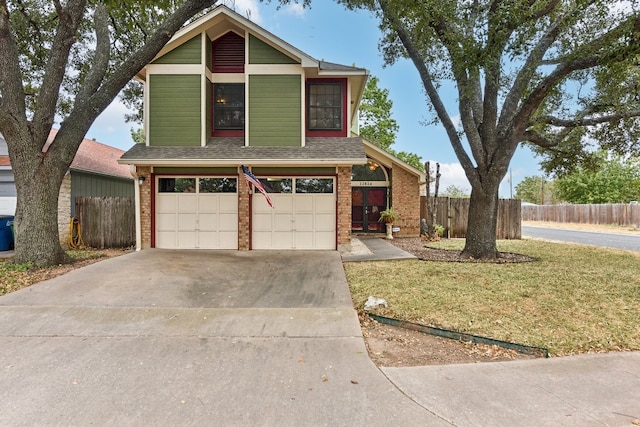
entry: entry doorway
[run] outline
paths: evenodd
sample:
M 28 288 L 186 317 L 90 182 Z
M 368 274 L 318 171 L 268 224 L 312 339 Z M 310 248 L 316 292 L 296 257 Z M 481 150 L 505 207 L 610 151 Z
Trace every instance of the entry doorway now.
M 380 212 L 386 209 L 387 205 L 387 188 L 383 187 L 352 187 L 352 232 L 379 232 L 381 233 L 385 232 L 385 224 L 379 222 Z

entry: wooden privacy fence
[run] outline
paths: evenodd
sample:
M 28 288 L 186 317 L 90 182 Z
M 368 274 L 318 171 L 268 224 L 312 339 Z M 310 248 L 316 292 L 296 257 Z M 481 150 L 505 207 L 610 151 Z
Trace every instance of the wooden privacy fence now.
M 640 228 L 640 204 L 563 204 L 561 205 L 530 205 L 522 206 L 522 221 L 543 221 L 564 223 L 601 224 L 627 226 Z
M 101 249 L 110 248 L 128 247 L 135 244 L 135 207 L 133 198 L 115 197 L 76 197 L 76 214 L 81 230 L 81 238 L 87 246 Z
M 462 238 L 466 237 L 466 233 L 470 199 L 468 198 L 459 198 L 437 197 L 437 210 L 436 223 L 445 228 L 445 236 L 452 238 Z M 521 201 L 518 199 L 500 199 L 498 205 L 498 215 L 496 235 L 497 239 L 521 239 Z M 427 218 L 426 205 L 426 196 L 421 196 L 421 218 Z

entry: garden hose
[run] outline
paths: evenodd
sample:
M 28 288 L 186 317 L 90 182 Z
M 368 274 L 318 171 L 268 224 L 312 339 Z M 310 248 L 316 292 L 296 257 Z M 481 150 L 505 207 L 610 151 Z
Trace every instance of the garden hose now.
M 79 222 L 76 217 L 71 217 L 67 242 L 70 248 L 77 249 L 85 245 L 84 244 L 81 234 L 81 226 Z

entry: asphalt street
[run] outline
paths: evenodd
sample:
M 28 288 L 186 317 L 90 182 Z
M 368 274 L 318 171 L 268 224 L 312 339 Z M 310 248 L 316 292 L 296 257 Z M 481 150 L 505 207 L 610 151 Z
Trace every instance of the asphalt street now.
M 607 233 L 603 232 L 584 231 L 542 227 L 532 226 L 522 226 L 522 233 L 523 236 L 563 242 L 568 242 L 596 246 L 635 251 L 640 251 L 640 235 L 622 234 Z

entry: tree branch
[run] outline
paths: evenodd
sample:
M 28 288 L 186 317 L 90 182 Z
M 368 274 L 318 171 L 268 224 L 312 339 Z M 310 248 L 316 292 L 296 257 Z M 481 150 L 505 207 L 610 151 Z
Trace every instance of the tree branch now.
M 585 117 L 580 117 L 580 115 L 572 119 L 563 119 L 550 115 L 539 116 L 535 118 L 532 124 L 545 124 L 558 127 L 573 128 L 577 127 L 592 126 L 628 118 L 640 117 L 640 110 L 629 111 L 621 112 L 599 116 Z
M 15 129 L 18 125 L 17 120 L 26 122 L 26 103 L 19 61 L 17 46 L 11 30 L 10 18 L 6 0 L 0 0 L 0 115 L 0 129 L 7 127 Z
M 87 0 L 69 0 L 64 8 L 58 1 L 54 2 L 58 13 L 58 23 L 54 40 L 50 50 L 51 55 L 45 69 L 41 87 L 36 103 L 33 120 L 33 130 L 34 140 L 39 142 L 43 147 L 54 121 L 59 94 L 59 90 L 67 70 L 70 50 L 76 39 L 77 31 L 82 20 Z
M 98 89 L 107 71 L 110 57 L 110 44 L 109 29 L 107 24 L 108 20 L 108 15 L 105 6 L 101 3 L 97 3 L 95 7 L 94 17 L 94 21 L 96 37 L 96 46 L 91 68 L 76 98 L 76 102 L 83 103 L 93 93 Z
M 629 46 L 620 47 L 611 51 L 600 51 L 604 48 L 609 47 L 614 40 L 624 35 L 626 25 L 634 22 L 633 35 L 637 35 L 639 30 L 637 24 L 640 19 L 637 15 L 630 18 L 609 32 L 593 40 L 589 43 L 583 45 L 581 51 L 586 52 L 594 52 L 590 55 L 576 55 L 574 58 L 560 64 L 548 75 L 538 83 L 521 105 L 519 109 L 507 117 L 513 117 L 513 123 L 523 122 L 528 123 L 528 118 L 532 116 L 534 111 L 539 107 L 545 98 L 553 88 L 570 74 L 575 71 L 588 69 L 613 61 L 609 58 L 615 58 L 617 54 L 625 53 L 628 55 L 627 49 Z M 640 45 L 637 44 L 633 46 L 633 53 L 640 52 Z M 503 112 L 508 112 L 507 103 L 503 109 Z M 509 105 L 509 107 L 514 107 L 514 105 Z
M 460 139 L 454 125 L 434 84 L 431 74 L 425 65 L 425 61 L 417 48 L 413 43 L 405 27 L 390 9 L 386 0 L 377 0 L 385 18 L 389 20 L 396 31 L 406 50 L 419 73 L 428 96 L 435 110 L 447 133 L 455 153 L 468 175 L 475 169 L 463 147 Z

